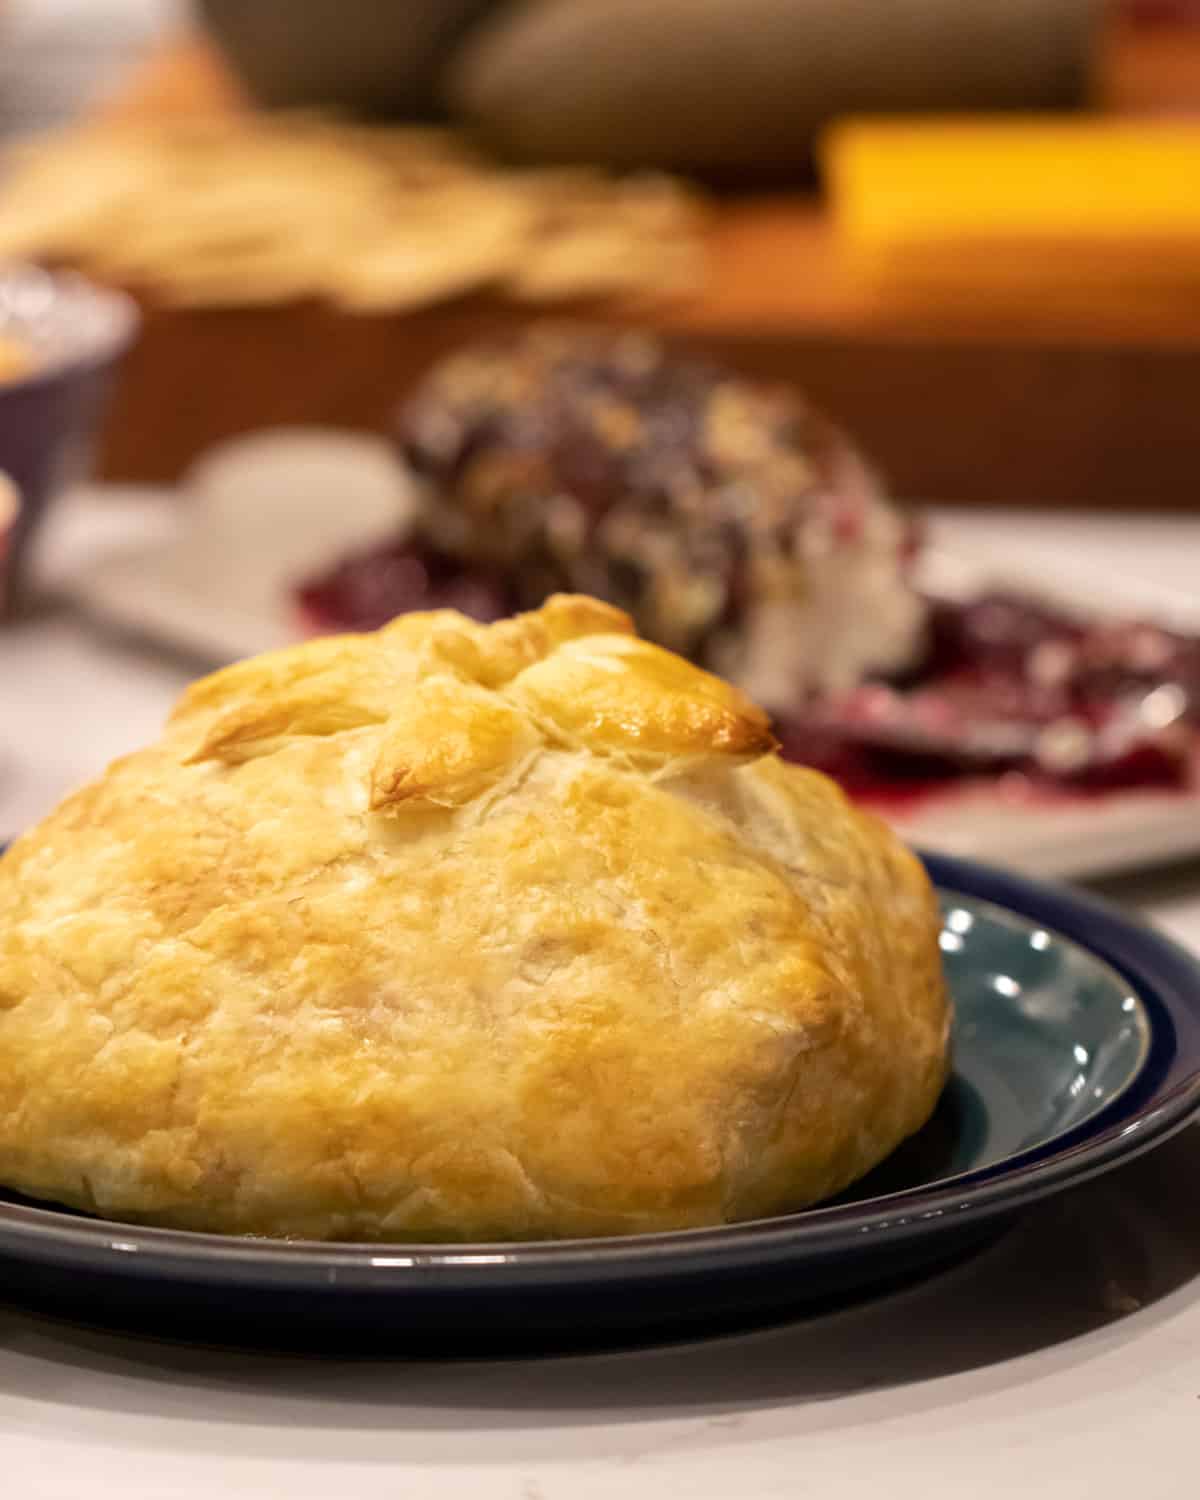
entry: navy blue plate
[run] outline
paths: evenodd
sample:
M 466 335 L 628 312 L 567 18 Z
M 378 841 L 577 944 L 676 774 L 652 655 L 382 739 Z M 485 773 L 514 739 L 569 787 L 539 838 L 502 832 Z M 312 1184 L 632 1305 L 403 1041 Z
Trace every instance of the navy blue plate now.
M 437 1354 L 515 1353 L 627 1343 L 721 1331 L 798 1314 L 879 1290 L 951 1260 L 997 1232 L 1026 1204 L 1103 1171 L 1168 1137 L 1200 1110 L 1200 965 L 1167 939 L 1132 923 L 1098 900 L 939 855 L 926 861 L 943 894 L 943 953 L 957 1008 L 954 1075 L 931 1123 L 844 1198 L 816 1209 L 718 1229 L 598 1240 L 453 1246 L 279 1243 L 114 1224 L 9 1197 L 0 1199 L 0 1285 L 14 1296 L 74 1317 L 133 1327 L 143 1332 L 224 1342 Z

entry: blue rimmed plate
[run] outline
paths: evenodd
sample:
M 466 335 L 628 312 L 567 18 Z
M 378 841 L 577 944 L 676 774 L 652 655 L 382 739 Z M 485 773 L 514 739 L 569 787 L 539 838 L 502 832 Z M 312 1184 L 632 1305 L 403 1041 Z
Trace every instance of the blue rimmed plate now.
M 797 1313 L 887 1286 L 954 1257 L 997 1231 L 1022 1206 L 1123 1162 L 1176 1131 L 1200 1110 L 1200 966 L 1174 944 L 1089 898 L 960 861 L 930 856 L 928 863 L 944 899 L 943 953 L 957 1011 L 954 1074 L 931 1124 L 850 1193 L 818 1209 L 723 1228 L 601 1240 L 458 1246 L 280 1243 L 111 1224 L 13 1198 L 0 1198 L 0 1288 L 73 1316 L 211 1340 L 448 1354 L 573 1348 L 711 1332 Z

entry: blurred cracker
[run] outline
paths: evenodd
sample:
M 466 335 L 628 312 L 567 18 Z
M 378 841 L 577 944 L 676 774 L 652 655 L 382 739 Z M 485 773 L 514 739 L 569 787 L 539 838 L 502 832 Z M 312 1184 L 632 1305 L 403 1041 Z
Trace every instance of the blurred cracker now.
M 460 136 L 443 129 L 350 124 L 317 112 L 202 116 L 64 132 L 18 149 L 0 203 L 0 253 L 64 259 L 115 280 L 147 288 L 176 305 L 252 305 L 320 295 L 357 311 L 406 309 L 496 283 L 527 300 L 546 301 L 635 290 L 687 290 L 703 272 L 697 200 L 672 179 L 652 176 L 617 182 L 589 168 L 504 172 L 483 162 Z
M 125 205 L 162 179 L 161 164 L 155 149 L 145 143 L 79 133 L 67 139 L 16 148 L 8 155 L 9 169 L 0 198 L 0 253 L 13 257 L 50 252 L 68 253 L 121 211 Z
M 657 295 L 681 295 L 698 289 L 708 268 L 699 232 L 704 213 L 696 197 L 673 180 L 655 175 L 616 182 L 584 169 L 529 174 L 525 187 L 543 207 L 532 242 L 506 287 L 519 300 L 542 302 L 620 294 L 644 289 Z
M 661 295 L 685 295 L 702 286 L 707 263 L 703 253 L 693 246 L 648 243 L 616 226 L 606 229 L 580 230 L 531 247 L 505 283 L 505 289 L 520 301 L 547 302 L 607 296 L 639 291 Z
M 524 196 L 507 189 L 498 181 L 477 180 L 414 199 L 407 215 L 373 243 L 359 245 L 328 278 L 325 285 L 336 303 L 354 311 L 409 309 L 461 294 L 505 278 L 518 263 L 528 243 L 535 212 Z

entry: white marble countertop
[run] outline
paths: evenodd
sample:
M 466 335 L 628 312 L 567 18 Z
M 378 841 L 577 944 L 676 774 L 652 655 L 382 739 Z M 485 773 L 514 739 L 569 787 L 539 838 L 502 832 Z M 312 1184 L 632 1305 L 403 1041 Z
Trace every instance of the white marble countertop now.
M 0 1304 L 0 1440 L 6 1492 L 25 1500 L 239 1496 L 428 1500 L 584 1500 L 617 1494 L 632 1500 L 675 1492 L 696 1500 L 809 1495 L 823 1500 L 965 1494 L 984 1500 L 1032 1492 L 1072 1500 L 1181 1500 L 1195 1493 L 1200 1409 L 1200 1128 L 1194 1128 L 1144 1159 L 1030 1212 L 1002 1241 L 947 1274 L 875 1303 L 774 1331 L 646 1353 L 490 1364 L 319 1361 L 175 1348 L 61 1327 Z M 65 609 L 51 609 L 0 636 L 0 830 L 14 830 L 41 814 L 69 786 L 151 734 L 190 670 L 148 649 L 101 636 Z M 1200 521 L 971 516 L 946 513 L 937 522 L 948 539 L 1106 572 L 1129 571 L 1195 593 Z M 1107 882 L 1105 892 L 1200 950 L 1200 862 Z

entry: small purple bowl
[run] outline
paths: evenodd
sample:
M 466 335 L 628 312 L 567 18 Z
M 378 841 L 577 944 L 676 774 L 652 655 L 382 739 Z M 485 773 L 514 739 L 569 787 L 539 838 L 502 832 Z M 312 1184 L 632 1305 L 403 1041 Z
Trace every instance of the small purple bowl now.
M 21 509 L 8 545 L 8 586 L 0 605 L 0 612 L 10 615 L 20 608 L 25 563 L 31 542 L 53 496 L 84 474 L 115 367 L 136 333 L 140 321 L 134 302 L 123 294 L 95 286 L 75 274 L 50 272 L 30 265 L 0 266 L 0 336 L 25 346 L 34 362 L 31 370 L 14 378 L 0 379 L 0 470 L 9 475 L 21 498 Z

